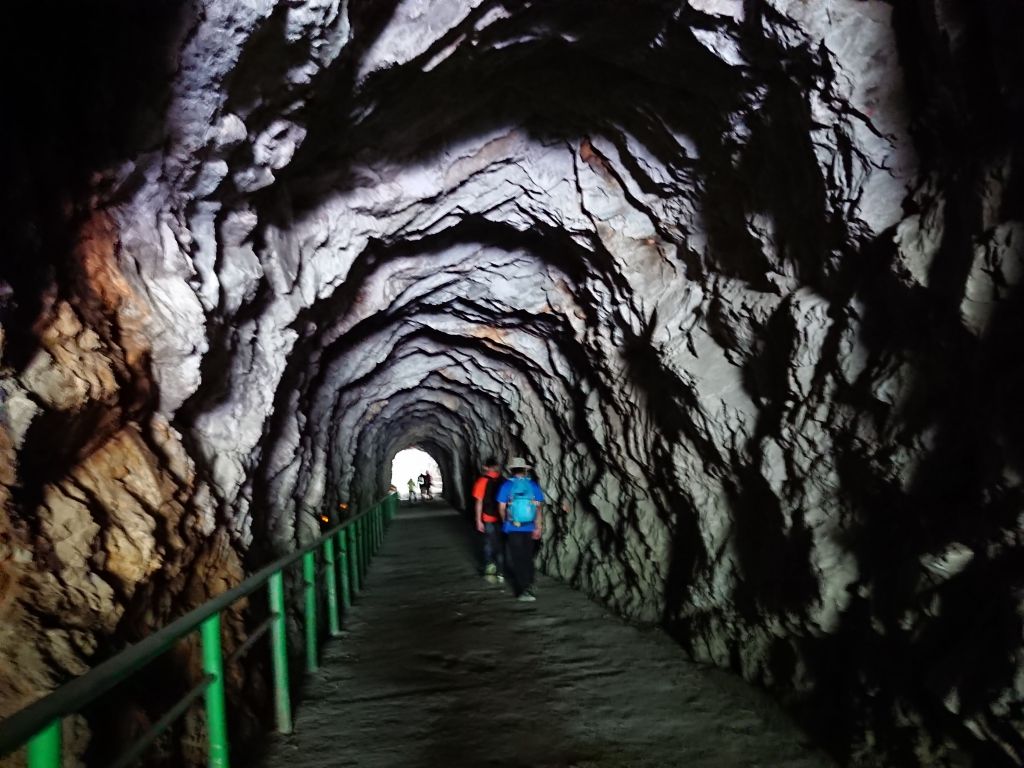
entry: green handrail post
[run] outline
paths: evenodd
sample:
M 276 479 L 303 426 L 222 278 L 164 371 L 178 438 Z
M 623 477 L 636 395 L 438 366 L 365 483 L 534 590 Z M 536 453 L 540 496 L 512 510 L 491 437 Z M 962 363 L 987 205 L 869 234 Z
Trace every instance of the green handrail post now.
M 364 588 L 365 559 L 366 555 L 361 527 L 362 519 L 353 524 L 358 580 L 358 585 L 360 593 Z
M 337 580 L 333 538 L 326 538 L 323 544 L 327 597 L 329 633 L 336 638 L 340 633 L 340 626 L 338 605 Z
M 338 531 L 338 561 L 341 585 L 341 592 L 342 606 L 346 612 L 351 606 L 351 599 L 349 573 L 349 568 L 348 539 L 346 530 Z
M 271 643 L 276 719 L 278 732 L 286 734 L 291 733 L 293 728 L 290 695 L 286 618 L 284 596 L 283 573 L 279 570 L 269 578 L 269 599 L 270 609 L 274 617 L 271 629 Z
M 303 555 L 303 568 L 305 603 L 306 668 L 308 672 L 315 672 L 318 668 L 317 630 L 317 606 L 315 562 L 315 551 L 310 551 Z
M 377 520 L 376 507 L 374 507 L 369 515 L 368 528 L 368 535 L 370 542 L 371 554 L 375 557 L 377 550 Z
M 357 533 L 358 547 L 360 555 L 360 582 L 361 588 L 365 588 L 366 576 L 368 571 L 369 551 L 366 533 L 366 517 L 359 519 L 357 526 Z
M 205 692 L 206 714 L 209 745 L 208 764 L 209 768 L 229 768 L 227 728 L 225 706 L 225 692 L 220 631 L 221 627 L 220 614 L 216 613 L 203 621 L 200 627 L 202 649 L 203 669 L 212 679 Z
M 362 567 L 362 571 L 359 575 L 359 583 L 365 590 L 367 583 L 367 575 L 370 571 L 370 558 L 372 554 L 370 551 L 370 538 L 368 529 L 370 521 L 367 517 L 359 519 L 359 548 L 361 555 L 359 558 L 359 563 Z
M 27 749 L 27 768 L 61 768 L 62 762 L 62 719 L 55 719 L 28 742 Z
M 360 556 L 359 545 L 356 528 L 358 521 L 346 529 L 349 540 L 349 547 L 351 554 L 350 560 L 351 582 L 351 587 L 352 595 L 355 596 L 359 594 L 361 590 L 360 571 Z

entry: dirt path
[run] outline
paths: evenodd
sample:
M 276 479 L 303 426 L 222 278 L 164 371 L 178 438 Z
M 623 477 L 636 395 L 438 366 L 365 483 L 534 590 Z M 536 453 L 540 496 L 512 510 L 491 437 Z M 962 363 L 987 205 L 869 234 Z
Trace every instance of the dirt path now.
M 398 768 L 494 766 L 500 768 L 651 768 L 655 766 L 801 768 L 833 768 L 834 764 L 805 745 L 801 735 L 762 694 L 726 674 L 689 663 L 680 649 L 662 633 L 629 627 L 579 593 L 541 576 L 537 603 L 518 603 L 500 587 L 487 584 L 478 576 L 461 519 L 449 510 L 400 515 L 372 567 L 367 590 L 348 620 L 344 638 L 328 644 L 321 672 L 307 683 L 297 710 L 295 735 L 277 739 L 259 768 Z

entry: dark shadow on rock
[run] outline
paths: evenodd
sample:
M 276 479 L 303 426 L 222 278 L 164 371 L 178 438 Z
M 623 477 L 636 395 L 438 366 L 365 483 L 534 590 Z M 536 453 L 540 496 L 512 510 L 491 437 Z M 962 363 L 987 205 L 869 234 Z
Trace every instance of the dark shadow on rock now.
M 4 212 L 0 220 L 0 322 L 6 333 L 5 362 L 18 370 L 28 363 L 37 348 L 36 328 L 47 296 L 68 294 L 73 252 L 79 229 L 92 214 L 92 194 L 102 200 L 118 193 L 94 178 L 159 143 L 177 46 L 193 14 L 189 4 L 175 0 L 156 0 L 144 3 L 116 0 L 98 3 L 20 4 L 7 15 L 0 36 L 0 68 L 5 73 L 4 118 L 0 123 L 0 164 L 4 169 L 0 203 Z
M 760 616 L 800 613 L 819 599 L 819 584 L 810 562 L 812 538 L 799 513 L 795 511 L 791 520 L 785 520 L 779 499 L 756 468 L 747 468 L 739 471 L 735 485 L 727 485 L 732 513 L 734 551 L 738 559 L 739 578 L 732 597 L 741 616 L 747 621 L 756 622 Z

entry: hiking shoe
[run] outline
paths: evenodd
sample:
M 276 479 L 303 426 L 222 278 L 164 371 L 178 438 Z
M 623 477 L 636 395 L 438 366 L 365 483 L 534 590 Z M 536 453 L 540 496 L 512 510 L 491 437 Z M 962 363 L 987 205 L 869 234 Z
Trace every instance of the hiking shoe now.
M 497 583 L 502 584 L 504 584 L 505 580 L 504 574 L 498 573 L 496 577 L 497 581 Z
M 486 564 L 485 571 L 484 570 L 485 575 L 497 575 L 497 569 L 496 564 L 492 563 Z
M 484 576 L 486 582 L 493 584 L 498 584 L 498 577 L 493 574 L 489 573 Z
M 518 596 L 517 600 L 521 602 L 532 602 L 536 601 L 536 597 L 532 593 L 527 591 L 528 592 L 524 592 Z

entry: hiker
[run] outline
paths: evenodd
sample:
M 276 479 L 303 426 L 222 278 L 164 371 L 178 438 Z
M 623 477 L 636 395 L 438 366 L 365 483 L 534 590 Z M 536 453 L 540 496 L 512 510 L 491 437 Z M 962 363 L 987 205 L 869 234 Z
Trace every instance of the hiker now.
M 426 478 L 425 473 L 421 473 L 417 478 L 420 490 L 420 497 L 422 501 L 425 501 L 427 492 L 426 487 Z
M 511 577 L 513 590 L 518 600 L 532 603 L 536 598 L 534 591 L 534 542 L 542 537 L 542 515 L 541 511 L 544 495 L 539 485 L 526 475 L 530 467 L 524 459 L 515 456 L 507 466 L 512 476 L 503 483 L 497 493 L 498 511 L 503 523 L 503 530 L 506 535 L 507 575 Z
M 424 482 L 425 494 L 424 498 L 432 500 L 432 477 L 429 472 L 430 471 L 425 471 L 423 476 L 424 478 Z
M 411 503 L 415 501 L 416 497 L 416 491 L 415 493 L 416 486 L 414 481 L 411 477 L 408 482 L 408 501 Z
M 495 457 L 490 456 L 485 459 L 481 474 L 474 484 L 472 496 L 475 500 L 475 517 L 477 530 L 484 535 L 483 542 L 484 576 L 489 583 L 500 583 L 504 581 L 504 546 L 501 520 L 498 509 L 497 494 L 504 481 L 499 471 L 498 462 Z

